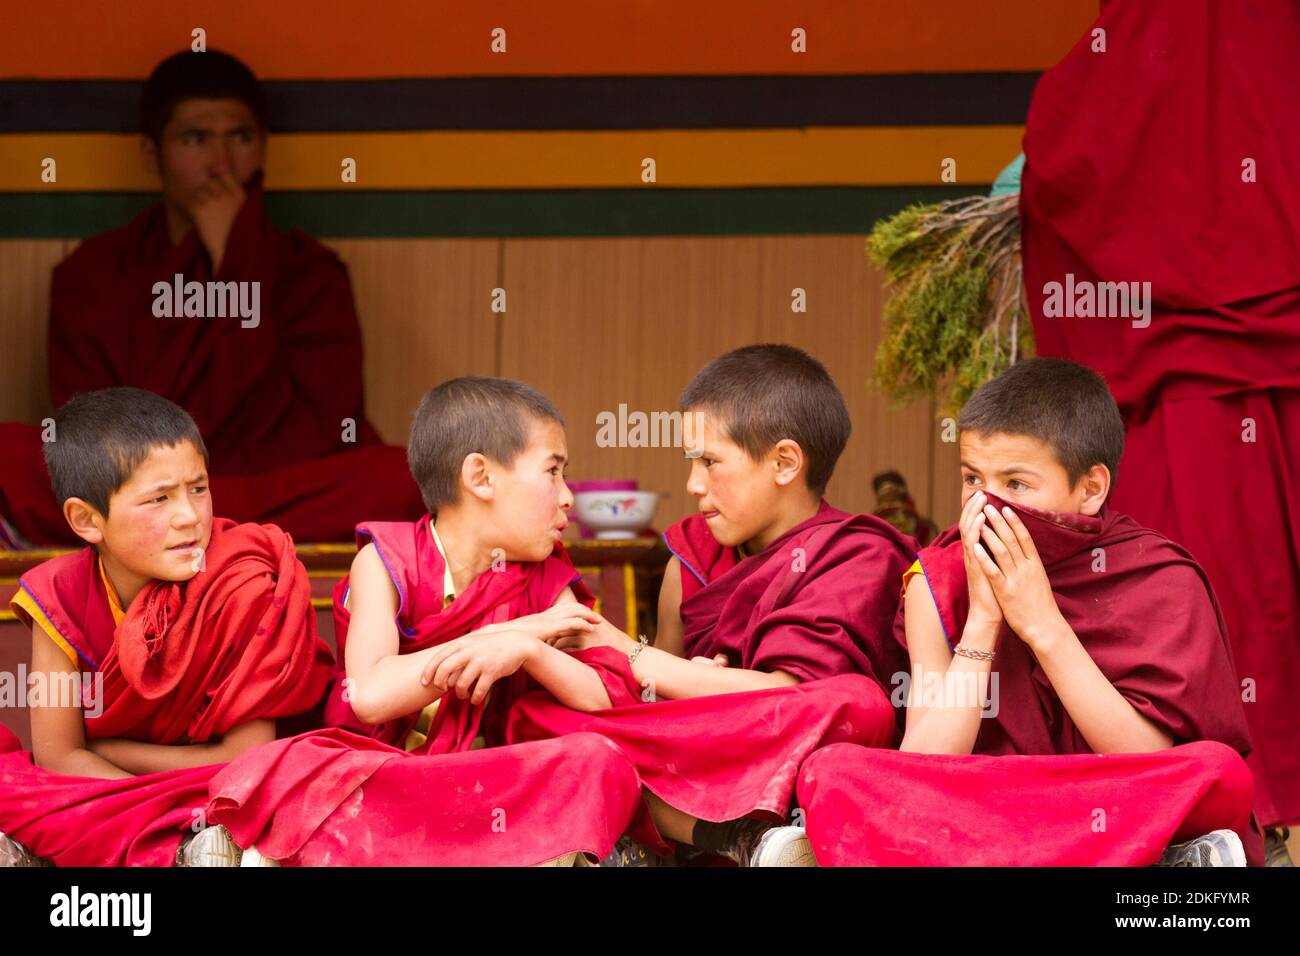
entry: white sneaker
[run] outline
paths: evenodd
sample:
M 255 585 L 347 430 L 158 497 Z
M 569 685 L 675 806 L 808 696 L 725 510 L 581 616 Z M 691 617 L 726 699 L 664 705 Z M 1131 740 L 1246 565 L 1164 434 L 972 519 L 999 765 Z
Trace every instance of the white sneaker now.
M 240 867 L 243 851 L 235 842 L 229 830 L 222 825 L 212 825 L 204 828 L 197 833 L 185 838 L 178 848 L 175 865 L 182 867 Z
M 1220 829 L 1180 844 L 1169 846 L 1156 866 L 1181 867 L 1247 867 L 1243 844 L 1237 833 L 1228 829 Z
M 250 847 L 242 852 L 242 856 L 239 865 L 241 867 L 281 867 L 281 862 L 263 856 L 255 847 Z
M 792 826 L 778 826 L 766 830 L 761 836 L 750 857 L 748 865 L 752 867 L 819 867 L 804 827 Z

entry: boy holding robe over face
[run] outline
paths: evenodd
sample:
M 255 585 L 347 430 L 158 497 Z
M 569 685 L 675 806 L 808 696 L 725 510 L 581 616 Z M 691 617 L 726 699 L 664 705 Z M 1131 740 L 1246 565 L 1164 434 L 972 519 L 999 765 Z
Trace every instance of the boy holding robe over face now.
M 349 574 L 334 591 L 339 657 L 324 714 L 333 730 L 278 742 L 239 759 L 212 782 L 210 816 L 270 858 L 300 864 L 571 865 L 583 854 L 604 857 L 627 826 L 637 806 L 639 789 L 634 767 L 611 743 L 593 734 L 505 747 L 504 720 L 512 702 L 529 687 L 540 687 L 572 707 L 592 710 L 610 706 L 599 664 L 603 651 L 573 656 L 551 646 L 559 637 L 590 629 L 601 619 L 559 541 L 573 500 L 562 474 L 568 455 L 562 419 L 550 400 L 525 384 L 501 378 L 465 377 L 445 382 L 426 395 L 414 415 L 408 455 L 430 514 L 416 522 L 373 522 L 357 526 L 358 553 Z M 421 679 L 433 660 L 445 665 L 434 680 Z
M 1125 440 L 1122 420 L 1104 382 L 1093 372 L 1065 360 L 1040 358 L 1020 362 L 974 394 L 960 415 L 963 509 L 960 522 L 923 551 L 904 579 L 905 596 L 896 631 L 909 650 L 913 670 L 901 753 L 835 746 L 813 755 L 800 770 L 799 794 L 808 815 L 807 832 L 818 860 L 832 865 L 1148 865 L 1238 865 L 1262 861 L 1262 840 L 1251 820 L 1253 781 L 1242 756 L 1250 751 L 1239 688 L 1215 596 L 1197 562 L 1181 547 L 1110 508 L 1107 502 Z
M 617 651 L 624 679 L 614 710 L 581 715 L 537 694 L 524 698 L 510 717 L 513 739 L 529 739 L 579 730 L 594 730 L 615 741 L 639 766 L 654 827 L 638 824 L 611 863 L 633 866 L 651 860 L 644 847 L 666 855 L 668 839 L 748 865 L 799 865 L 812 859 L 799 849 L 803 830 L 775 825 L 790 812 L 797 764 L 819 747 L 841 740 L 883 746 L 894 741 L 896 715 L 884 692 L 897 673 L 906 673 L 905 656 L 890 635 L 897 602 L 896 582 L 915 552 L 915 543 L 878 518 L 837 511 L 822 496 L 852 428 L 843 398 L 823 366 L 801 350 L 786 345 L 759 345 L 736 350 L 709 363 L 686 388 L 680 402 L 693 431 L 688 491 L 699 501 L 700 512 L 671 527 L 664 536 L 673 554 L 665 573 L 655 647 L 642 646 L 604 621 L 593 631 L 560 640 L 557 647 L 604 645 Z
M 271 525 L 242 525 L 214 516 L 207 481 L 207 452 L 195 423 L 175 404 L 142 389 L 114 388 L 77 396 L 56 413 L 54 439 L 44 447 L 49 473 L 68 525 L 89 547 L 45 562 L 23 576 L 11 607 L 32 630 L 31 755 L 21 750 L 12 732 L 0 730 L 0 865 L 169 865 L 235 865 L 240 852 L 221 827 L 201 828 L 209 781 L 220 764 L 275 736 L 275 721 L 311 710 L 326 687 L 332 656 L 316 632 L 307 577 L 289 537 Z

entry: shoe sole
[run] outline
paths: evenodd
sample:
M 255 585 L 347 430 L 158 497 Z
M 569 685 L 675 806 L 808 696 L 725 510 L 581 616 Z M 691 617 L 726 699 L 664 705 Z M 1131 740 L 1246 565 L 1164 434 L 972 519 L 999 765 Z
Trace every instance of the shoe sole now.
M 244 852 L 238 847 L 229 831 L 222 825 L 207 827 L 194 836 L 188 845 L 182 849 L 178 865 L 186 867 L 240 867 Z
M 804 829 L 800 827 L 776 827 L 764 832 L 748 865 L 758 867 L 819 867 L 810 842 Z

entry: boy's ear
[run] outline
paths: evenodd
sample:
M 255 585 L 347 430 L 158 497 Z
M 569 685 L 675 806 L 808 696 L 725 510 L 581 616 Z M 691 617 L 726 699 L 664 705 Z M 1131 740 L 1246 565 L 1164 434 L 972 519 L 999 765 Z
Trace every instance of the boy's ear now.
M 791 485 L 804 474 L 805 458 L 801 448 L 793 439 L 781 439 L 773 449 L 773 456 L 776 473 L 775 480 L 779 486 Z
M 81 498 L 71 497 L 64 502 L 62 510 L 65 519 L 71 528 L 78 536 L 91 545 L 98 545 L 104 540 L 103 529 L 104 518 L 97 509 Z
M 1097 516 L 1108 496 L 1111 485 L 1111 475 L 1108 468 L 1102 464 L 1095 464 L 1080 479 L 1084 496 L 1080 506 L 1080 513 L 1090 516 Z
M 483 454 L 475 452 L 467 455 L 462 463 L 461 474 L 461 482 L 467 492 L 480 500 L 485 502 L 493 500 L 495 496 L 495 488 L 493 484 L 491 464 Z

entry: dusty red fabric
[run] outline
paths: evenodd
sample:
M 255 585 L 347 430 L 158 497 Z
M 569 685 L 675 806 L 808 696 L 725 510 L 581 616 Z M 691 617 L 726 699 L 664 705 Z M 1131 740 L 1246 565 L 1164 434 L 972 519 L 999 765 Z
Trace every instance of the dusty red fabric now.
M 554 738 L 593 732 L 615 743 L 634 764 L 645 786 L 671 806 L 701 820 L 721 822 L 751 815 L 785 818 L 790 811 L 799 764 L 821 746 L 846 741 L 874 747 L 891 745 L 895 735 L 895 712 L 884 692 L 864 675 L 845 675 L 780 688 L 646 703 L 627 665 L 626 656 L 610 648 L 597 648 L 607 663 L 601 670 L 615 707 L 586 714 L 566 708 L 543 690 L 522 696 L 511 713 L 506 735 L 511 742 Z M 639 817 L 632 832 L 644 843 L 665 853 L 670 848 L 645 815 Z M 621 685 L 615 676 L 620 666 L 626 673 Z
M 1028 117 L 1021 205 L 1025 281 L 1039 354 L 1076 360 L 1104 374 L 1125 419 L 1128 443 L 1111 500 L 1116 507 L 1184 544 L 1206 570 L 1221 602 L 1239 674 L 1255 683 L 1255 699 L 1247 704 L 1259 815 L 1266 824 L 1300 822 L 1300 752 L 1292 740 L 1300 718 L 1300 635 L 1300 310 L 1300 236 L 1293 211 L 1300 203 L 1300 185 L 1286 171 L 1300 148 L 1300 125 L 1276 120 L 1300 107 L 1300 8 L 1287 0 L 1258 0 L 1235 6 L 1207 0 L 1154 0 L 1148 3 L 1107 3 L 1094 27 L 1106 31 L 1106 53 L 1093 53 L 1091 30 L 1038 84 Z M 1138 329 L 1126 318 L 1046 317 L 1043 287 L 1071 275 L 1075 282 L 1151 282 L 1151 325 Z
M 1262 864 L 1262 840 L 1250 821 L 1253 798 L 1252 776 L 1242 756 L 1223 744 L 1206 740 L 1151 754 L 1008 756 L 924 755 L 838 744 L 821 749 L 802 764 L 797 793 L 815 855 L 823 866 L 1142 866 L 1156 863 L 1168 845 L 1226 827 L 1239 833 L 1252 865 Z
M 554 741 L 419 756 L 337 728 L 263 745 L 231 763 L 212 780 L 208 818 L 229 827 L 237 842 L 294 866 L 347 865 L 529 866 L 578 851 L 603 859 L 626 828 L 641 798 L 635 768 L 613 744 L 594 734 L 581 734 Z

